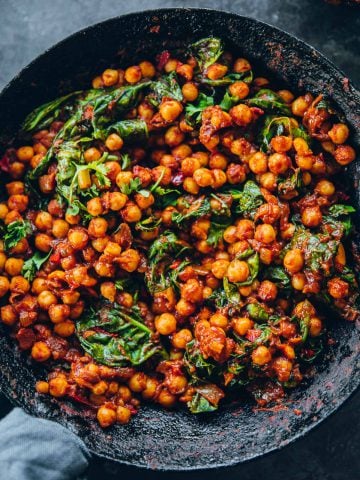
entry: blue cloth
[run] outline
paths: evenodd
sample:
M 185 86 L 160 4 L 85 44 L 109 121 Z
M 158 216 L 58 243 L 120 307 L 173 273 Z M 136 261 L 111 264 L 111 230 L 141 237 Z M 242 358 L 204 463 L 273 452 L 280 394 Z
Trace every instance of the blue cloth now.
M 15 408 L 5 418 L 0 421 L 0 477 L 7 480 L 73 480 L 83 473 L 87 467 L 90 455 L 84 443 L 75 435 L 62 426 L 52 421 L 31 417 L 19 408 Z

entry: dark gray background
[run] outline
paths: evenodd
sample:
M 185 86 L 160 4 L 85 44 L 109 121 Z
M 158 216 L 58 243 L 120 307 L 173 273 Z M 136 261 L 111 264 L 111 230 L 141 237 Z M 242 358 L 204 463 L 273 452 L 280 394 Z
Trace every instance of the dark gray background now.
M 360 86 L 360 7 L 337 7 L 329 5 L 320 0 L 216 0 L 196 1 L 138 0 L 134 2 L 121 0 L 0 0 L 0 89 L 24 66 L 45 49 L 72 33 L 84 27 L 102 20 L 128 12 L 163 7 L 205 7 L 222 9 L 253 17 L 275 25 L 299 37 L 318 49 L 337 65 L 356 85 Z M 119 468 L 111 462 L 94 461 L 87 476 L 88 480 L 99 479 L 158 478 L 175 479 L 183 478 L 212 480 L 226 474 L 228 480 L 266 480 L 280 479 L 295 480 L 360 480 L 360 442 L 359 421 L 360 391 L 335 415 L 301 440 L 277 453 L 228 471 L 197 474 L 154 474 L 130 468 Z M 5 398 L 0 395 L 0 415 L 4 415 L 11 407 Z

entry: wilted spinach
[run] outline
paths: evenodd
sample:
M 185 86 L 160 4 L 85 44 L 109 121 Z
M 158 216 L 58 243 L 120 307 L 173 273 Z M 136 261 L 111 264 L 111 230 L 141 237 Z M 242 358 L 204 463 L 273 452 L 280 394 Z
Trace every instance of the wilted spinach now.
M 203 93 L 199 93 L 197 98 L 196 103 L 188 103 L 185 108 L 185 119 L 189 125 L 194 126 L 201 124 L 202 112 L 208 107 L 214 105 L 214 97 L 208 96 Z
M 259 186 L 252 180 L 248 180 L 245 184 L 242 191 L 233 189 L 228 190 L 227 194 L 228 193 L 232 195 L 233 199 L 237 201 L 236 212 L 241 213 L 244 217 L 253 219 L 255 216 L 257 208 L 263 203 L 263 197 L 260 190 Z
M 260 89 L 255 95 L 255 96 L 249 99 L 244 102 L 251 106 L 257 107 L 269 112 L 280 113 L 287 115 L 291 115 L 291 109 L 287 106 L 282 98 L 278 94 L 273 91 L 269 89 Z
M 190 47 L 190 52 L 195 58 L 198 64 L 199 68 L 201 72 L 205 71 L 208 67 L 216 62 L 223 53 L 223 44 L 221 39 L 214 37 L 207 37 L 209 38 L 204 38 L 194 43 Z
M 26 279 L 30 282 L 35 278 L 37 270 L 38 272 L 42 266 L 50 257 L 52 250 L 50 250 L 49 253 L 43 253 L 39 251 L 36 251 L 35 254 L 24 262 L 21 273 Z
M 158 107 L 161 102 L 163 98 L 170 98 L 178 101 L 182 101 L 183 99 L 181 88 L 177 80 L 177 76 L 175 70 L 169 74 L 161 76 L 158 80 L 152 82 L 150 89 L 150 93 L 147 98 L 150 103 L 156 107 Z
M 32 228 L 30 222 L 26 220 L 17 220 L 7 225 L 4 236 L 3 235 L 4 247 L 5 251 L 8 251 L 17 245 L 19 241 L 28 236 L 32 232 Z

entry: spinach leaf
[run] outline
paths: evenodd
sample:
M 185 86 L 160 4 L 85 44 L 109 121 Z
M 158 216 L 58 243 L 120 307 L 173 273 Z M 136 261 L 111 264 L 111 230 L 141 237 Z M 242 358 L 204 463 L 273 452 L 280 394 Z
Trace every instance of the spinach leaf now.
M 166 208 L 168 206 L 173 206 L 177 204 L 178 197 L 180 196 L 181 192 L 176 189 L 163 187 L 159 185 L 152 191 L 155 195 L 155 206 L 162 209 Z
M 227 277 L 223 277 L 223 288 L 226 296 L 227 302 L 227 304 L 238 305 L 239 305 L 241 301 L 241 297 L 239 292 L 238 289 L 238 285 L 233 283 L 230 283 Z
M 259 272 L 260 264 L 259 258 L 259 254 L 256 252 L 246 260 L 249 268 L 249 274 L 248 278 L 245 281 L 235 284 L 239 287 L 251 285 L 256 278 Z
M 300 137 L 306 140 L 308 144 L 311 144 L 311 138 L 306 131 L 302 125 L 298 126 L 294 123 L 294 119 L 290 117 L 279 117 L 275 115 L 267 115 L 264 119 L 263 125 L 259 132 L 258 137 L 258 141 L 260 145 L 261 150 L 266 153 L 271 150 L 271 145 L 270 143 L 273 137 L 281 135 L 288 135 L 294 138 Z
M 104 140 L 109 134 L 114 132 L 118 134 L 125 142 L 130 143 L 143 143 L 148 137 L 148 131 L 146 122 L 140 119 L 134 120 L 122 120 L 115 123 L 111 125 L 107 128 L 105 133 L 102 139 Z
M 42 266 L 50 257 L 52 250 L 50 250 L 49 253 L 44 253 L 37 251 L 34 255 L 24 262 L 21 273 L 27 280 L 31 282 L 35 278 L 37 270 L 38 272 Z
M 273 91 L 269 89 L 262 89 L 257 92 L 255 96 L 245 101 L 248 105 L 257 107 L 265 110 L 266 111 L 281 113 L 287 115 L 291 115 L 291 109 L 287 106 L 283 100 L 278 94 Z
M 263 197 L 260 190 L 259 186 L 252 180 L 248 180 L 245 184 L 242 191 L 231 189 L 228 191 L 232 196 L 234 200 L 238 200 L 238 204 L 236 208 L 236 213 L 241 213 L 244 217 L 253 219 L 255 216 L 257 208 L 263 203 Z
M 188 124 L 192 126 L 196 126 L 201 124 L 202 112 L 208 107 L 214 105 L 214 98 L 210 96 L 205 95 L 204 93 L 199 93 L 196 103 L 188 103 L 185 108 L 185 118 Z
M 19 241 L 24 238 L 32 232 L 32 228 L 30 222 L 26 220 L 17 220 L 7 225 L 6 228 L 5 235 L 3 236 L 4 246 L 5 251 L 8 251 L 17 245 Z
M 46 128 L 60 115 L 61 111 L 61 107 L 71 98 L 80 94 L 80 91 L 75 91 L 42 105 L 38 107 L 29 114 L 26 118 L 22 126 L 22 131 L 27 132 L 31 132 L 36 129 L 41 130 Z
M 270 280 L 276 284 L 282 294 L 288 295 L 291 290 L 291 285 L 290 280 L 283 267 L 277 266 L 268 266 L 264 271 L 263 275 L 264 279 Z
M 258 322 L 265 322 L 269 319 L 269 315 L 262 305 L 258 303 L 249 303 L 246 308 L 249 314 L 252 319 Z
M 279 195 L 288 199 L 293 198 L 299 194 L 299 192 L 304 186 L 302 178 L 302 173 L 300 168 L 296 168 L 289 176 L 285 178 L 280 180 L 277 187 L 278 193 Z
M 85 311 L 85 312 L 77 323 L 77 335 L 82 346 L 87 353 L 98 362 L 102 364 L 114 367 L 119 367 L 131 365 L 137 366 L 142 364 L 155 355 L 159 355 L 164 358 L 167 358 L 167 353 L 159 341 L 154 338 L 154 333 L 144 324 L 139 312 L 138 308 L 127 309 L 117 304 L 106 305 L 99 309 L 91 308 Z
M 221 373 L 221 366 L 216 362 L 211 359 L 205 359 L 202 354 L 197 344 L 196 340 L 193 340 L 187 343 L 183 360 L 188 373 L 193 381 L 206 380 L 216 377 Z
M 207 78 L 203 78 L 201 79 L 202 83 L 204 83 L 213 87 L 218 87 L 231 85 L 232 84 L 236 81 L 242 81 L 249 84 L 253 81 L 253 72 L 250 70 L 240 73 L 231 73 L 221 78 L 216 80 L 212 80 Z
M 195 414 L 202 413 L 211 412 L 217 410 L 217 406 L 213 405 L 203 396 L 198 392 L 197 391 L 193 397 L 192 397 L 191 401 L 187 402 L 187 405 L 191 413 Z
M 189 208 L 185 210 L 185 213 L 175 212 L 172 215 L 172 221 L 179 226 L 183 225 L 187 221 L 204 216 L 210 213 L 211 211 L 210 201 L 206 198 L 198 198 L 193 202 Z
M 158 107 L 161 102 L 163 98 L 170 98 L 178 101 L 182 101 L 183 99 L 181 88 L 177 80 L 177 75 L 175 70 L 168 75 L 163 75 L 157 80 L 152 83 L 150 89 L 151 91 L 147 98 L 150 103 L 156 107 Z
M 227 227 L 231 225 L 231 220 L 228 218 L 220 218 L 216 221 L 211 220 L 211 223 L 206 242 L 210 245 L 217 247 L 219 243 L 222 239 L 223 238 L 223 234 Z
M 135 225 L 135 230 L 140 231 L 150 232 L 156 229 L 161 223 L 161 218 L 157 218 L 153 216 L 150 216 L 138 222 Z
M 216 62 L 223 53 L 223 44 L 221 39 L 214 37 L 207 37 L 209 38 L 204 38 L 192 44 L 190 47 L 191 54 L 195 57 L 201 72 L 205 71 L 208 67 Z

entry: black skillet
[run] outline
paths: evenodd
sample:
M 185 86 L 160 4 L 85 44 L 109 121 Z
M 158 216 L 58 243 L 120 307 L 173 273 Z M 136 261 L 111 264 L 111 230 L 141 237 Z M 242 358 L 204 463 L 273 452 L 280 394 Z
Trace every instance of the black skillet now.
M 31 414 L 55 420 L 79 435 L 93 453 L 127 464 L 162 470 L 192 470 L 234 465 L 277 449 L 302 436 L 337 409 L 356 389 L 360 383 L 359 370 L 359 331 L 355 326 L 329 314 L 327 320 L 337 343 L 329 349 L 327 358 L 316 367 L 318 374 L 303 387 L 294 391 L 281 409 L 259 410 L 249 403 L 225 406 L 216 413 L 207 417 L 194 416 L 182 410 L 169 412 L 152 406 L 144 406 L 130 424 L 102 430 L 86 409 L 66 401 L 37 395 L 34 389 L 36 378 L 41 378 L 41 370 L 27 361 L 27 355 L 22 355 L 1 326 L 0 351 L 1 388 L 8 398 Z M 39 57 L 21 72 L 4 90 L 0 97 L 0 153 L 28 112 L 38 105 L 74 89 L 89 88 L 89 80 L 110 65 L 122 66 L 153 57 L 154 52 L 181 47 L 203 37 L 211 35 L 222 37 L 226 42 L 228 48 L 249 59 L 260 69 L 265 70 L 296 91 L 303 92 L 323 93 L 332 98 L 345 115 L 353 131 L 353 142 L 360 144 L 360 95 L 338 69 L 312 48 L 278 29 L 251 19 L 219 11 L 195 9 L 163 9 L 121 16 L 82 30 L 56 45 Z M 359 166 L 351 165 L 346 179 L 353 188 L 353 199 L 360 212 L 360 197 L 357 187 L 360 176 Z

